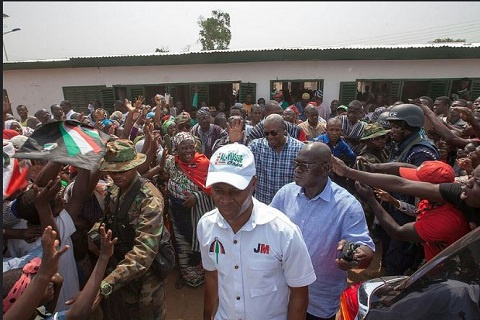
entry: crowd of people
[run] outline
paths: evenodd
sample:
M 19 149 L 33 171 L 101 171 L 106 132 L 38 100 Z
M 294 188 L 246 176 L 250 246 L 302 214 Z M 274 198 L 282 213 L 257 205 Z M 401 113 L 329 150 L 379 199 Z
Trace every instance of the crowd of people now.
M 252 95 L 232 106 L 209 107 L 199 101 L 197 89 L 188 113 L 173 96 L 156 94 L 146 105 L 144 97 L 116 101 L 111 115 L 97 100 L 88 105 L 89 114 L 74 111 L 76 106 L 66 100 L 30 115 L 26 105 L 17 105 L 18 118 L 11 113 L 11 103 L 6 96 L 3 102 L 4 199 L 3 204 L 3 315 L 5 319 L 30 319 L 38 316 L 50 319 L 166 319 L 165 264 L 172 264 L 163 250 L 171 242 L 181 274 L 175 288 L 205 286 L 203 319 L 334 319 L 339 309 L 341 292 L 347 287 L 347 270 L 369 268 L 376 246 L 381 245 L 381 272 L 385 275 L 410 274 L 454 242 L 480 225 L 480 96 L 474 102 L 459 98 L 420 96 L 386 105 L 369 92 L 345 106 L 333 99 L 329 108 L 323 101 L 323 91 L 303 92 L 299 101 L 287 103 L 282 92 L 274 92 L 272 100 L 258 99 L 256 104 Z M 44 127 L 59 123 L 80 136 L 91 136 L 94 130 L 103 141 L 101 162 L 85 165 L 53 159 L 28 158 L 23 148 L 25 144 L 35 145 Z M 57 141 L 48 141 L 44 149 L 60 148 Z M 340 254 L 353 245 L 350 255 Z M 68 150 L 72 142 L 63 140 Z

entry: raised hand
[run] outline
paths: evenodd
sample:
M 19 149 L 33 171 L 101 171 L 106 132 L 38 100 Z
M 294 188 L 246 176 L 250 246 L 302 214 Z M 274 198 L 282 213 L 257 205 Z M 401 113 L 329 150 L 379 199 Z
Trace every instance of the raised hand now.
M 101 238 L 101 242 L 100 257 L 104 257 L 104 258 L 108 259 L 113 255 L 114 251 L 114 245 L 118 242 L 118 238 L 114 238 L 112 241 L 112 232 L 111 230 L 105 231 L 105 224 L 102 223 L 99 229 L 99 231 Z
M 465 121 L 469 123 L 471 123 L 476 120 L 473 112 L 474 111 L 467 107 L 456 106 L 451 108 L 451 109 L 460 113 L 460 118 Z
M 375 195 L 372 188 L 370 186 L 363 184 L 358 181 L 355 182 L 355 187 L 359 195 L 366 201 L 369 199 L 374 198 L 375 200 Z
M 41 191 L 37 185 L 33 185 L 33 188 L 35 192 L 35 203 L 48 203 L 52 200 L 53 200 L 60 190 L 61 188 L 61 182 L 59 177 L 58 177 L 54 180 L 50 180 L 44 188 Z
M 69 251 L 69 246 L 65 245 L 62 249 L 58 250 L 57 249 L 59 246 L 59 242 L 56 238 L 58 234 L 49 225 L 44 231 L 42 238 L 42 246 L 43 250 L 42 259 L 42 263 L 39 270 L 39 273 L 42 272 L 52 277 L 57 272 L 60 258 L 68 249 Z
M 139 109 L 145 100 L 146 99 L 142 96 L 138 96 L 134 104 L 134 108 L 137 110 Z
M 229 135 L 230 143 L 239 142 L 243 140 L 245 132 L 244 133 L 243 126 L 244 122 L 242 118 L 240 117 L 232 117 L 231 121 L 227 122 L 228 133 Z
M 380 200 L 384 202 L 390 202 L 390 203 L 394 201 L 395 199 L 387 192 L 381 189 L 379 189 L 375 188 L 374 191 L 376 197 Z
M 472 163 L 472 159 L 467 157 L 462 158 L 456 160 L 456 161 L 459 167 L 463 169 L 469 174 L 474 170 Z
M 331 164 L 332 164 L 331 168 L 333 172 L 334 172 L 340 176 L 345 177 L 349 169 L 349 167 L 340 159 L 332 155 L 331 160 L 332 158 Z
M 135 110 L 135 109 L 132 105 L 131 101 L 126 98 L 125 98 L 124 102 L 126 109 L 127 107 L 128 112 L 132 112 L 132 114 Z

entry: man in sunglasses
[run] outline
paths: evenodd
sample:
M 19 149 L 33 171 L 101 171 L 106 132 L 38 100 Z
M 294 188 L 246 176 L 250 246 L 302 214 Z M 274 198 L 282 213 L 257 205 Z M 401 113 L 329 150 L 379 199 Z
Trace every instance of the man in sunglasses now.
M 255 198 L 266 204 L 270 202 L 277 191 L 284 185 L 293 181 L 293 174 L 294 168 L 292 163 L 300 149 L 305 145 L 303 143 L 287 134 L 286 126 L 282 116 L 278 114 L 271 114 L 266 119 L 263 126 L 263 134 L 264 138 L 254 140 L 248 145 L 255 157 L 258 181 L 255 188 Z
M 309 302 L 306 320 L 329 319 L 334 320 L 339 307 L 341 292 L 346 288 L 347 270 L 354 268 L 367 268 L 372 260 L 375 248 L 374 243 L 369 235 L 364 213 L 360 202 L 346 190 L 331 180 L 328 174 L 330 170 L 332 153 L 328 145 L 321 142 L 313 142 L 306 145 L 301 149 L 293 162 L 294 168 L 294 181 L 282 187 L 275 195 L 270 205 L 285 213 L 301 230 L 310 255 L 317 278 L 315 282 L 309 285 Z M 347 258 L 338 258 L 339 251 L 345 246 L 346 241 L 359 245 L 352 253 L 351 259 Z

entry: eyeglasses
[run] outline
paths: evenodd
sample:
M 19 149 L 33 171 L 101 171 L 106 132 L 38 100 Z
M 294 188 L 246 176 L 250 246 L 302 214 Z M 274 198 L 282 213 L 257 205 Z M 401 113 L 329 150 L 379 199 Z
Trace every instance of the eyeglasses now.
M 319 164 L 315 163 L 301 163 L 293 159 L 292 164 L 296 169 L 297 167 L 303 171 L 309 171 L 316 167 Z
M 278 135 L 279 134 L 275 131 L 264 131 L 265 138 L 266 137 L 268 137 L 270 135 L 274 136 L 274 137 Z

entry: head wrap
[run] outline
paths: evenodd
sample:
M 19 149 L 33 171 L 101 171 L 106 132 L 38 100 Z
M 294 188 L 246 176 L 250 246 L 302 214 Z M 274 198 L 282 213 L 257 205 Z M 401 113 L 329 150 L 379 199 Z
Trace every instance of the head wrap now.
M 174 117 L 170 117 L 169 119 L 163 122 L 162 126 L 162 130 L 164 134 L 166 134 L 168 129 L 171 125 L 175 125 L 175 119 Z
M 3 300 L 3 314 L 5 314 L 19 298 L 31 281 L 33 275 L 35 275 L 38 271 L 42 261 L 42 259 L 38 257 L 35 257 L 28 263 L 23 267 L 23 273 L 19 279 L 11 289 L 8 294 Z
M 172 142 L 172 147 L 174 152 L 175 152 L 180 144 L 185 141 L 193 141 L 195 144 L 195 137 L 189 132 L 179 132 L 173 137 Z
M 197 113 L 197 117 L 202 116 L 206 116 L 206 115 L 210 116 L 210 109 L 207 107 L 203 107 L 199 109 Z
M 5 121 L 5 129 L 11 129 L 11 125 L 14 123 L 18 123 L 20 127 L 21 126 L 22 127 L 20 123 L 16 120 L 12 120 L 14 119 Z

